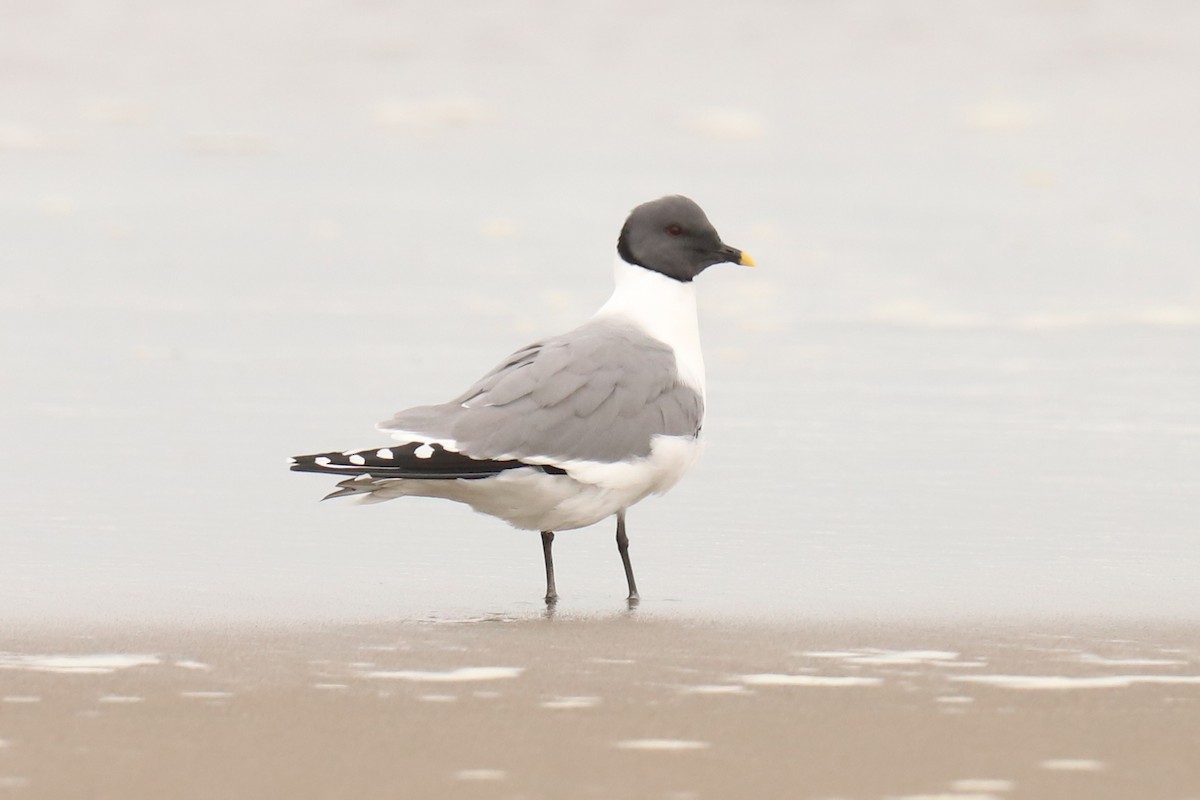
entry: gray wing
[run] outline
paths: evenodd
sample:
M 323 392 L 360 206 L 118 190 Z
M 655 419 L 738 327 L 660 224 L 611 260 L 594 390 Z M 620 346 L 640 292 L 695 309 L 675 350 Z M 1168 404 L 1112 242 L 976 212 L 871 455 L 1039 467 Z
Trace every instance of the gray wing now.
M 569 333 L 520 349 L 450 403 L 409 409 L 380 424 L 382 430 L 409 432 L 456 442 L 456 450 L 476 458 L 525 458 L 577 459 L 608 462 L 649 454 L 653 436 L 697 436 L 704 415 L 701 395 L 680 382 L 673 352 L 666 345 L 632 326 L 611 321 L 592 321 Z

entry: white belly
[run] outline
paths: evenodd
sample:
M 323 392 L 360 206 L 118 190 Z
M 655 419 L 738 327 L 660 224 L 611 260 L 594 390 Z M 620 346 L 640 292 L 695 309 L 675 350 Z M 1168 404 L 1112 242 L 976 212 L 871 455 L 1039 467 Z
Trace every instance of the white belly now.
M 375 489 L 363 497 L 363 503 L 379 502 L 405 496 L 439 497 L 467 504 L 478 512 L 501 518 L 519 529 L 561 531 L 591 525 L 633 505 L 651 494 L 661 494 L 674 486 L 699 457 L 702 447 L 698 440 L 690 437 L 660 437 L 653 441 L 650 456 L 629 463 L 567 462 L 556 465 L 567 471 L 567 475 L 554 475 L 535 468 L 511 469 L 488 478 L 469 480 L 429 480 L 395 479 L 378 481 Z

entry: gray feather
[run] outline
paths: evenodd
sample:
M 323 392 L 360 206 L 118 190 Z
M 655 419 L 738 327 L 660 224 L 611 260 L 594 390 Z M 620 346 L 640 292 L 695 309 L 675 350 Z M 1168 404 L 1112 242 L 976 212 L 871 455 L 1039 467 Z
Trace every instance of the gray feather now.
M 379 426 L 382 430 L 407 431 L 438 439 L 454 439 L 460 451 L 476 458 L 516 458 L 578 459 L 607 462 L 649 455 L 654 435 L 697 436 L 703 418 L 703 402 L 698 393 L 680 382 L 674 355 L 670 348 L 631 325 L 609 320 L 594 320 L 570 332 L 517 351 L 456 399 L 441 405 L 418 407 L 400 412 Z

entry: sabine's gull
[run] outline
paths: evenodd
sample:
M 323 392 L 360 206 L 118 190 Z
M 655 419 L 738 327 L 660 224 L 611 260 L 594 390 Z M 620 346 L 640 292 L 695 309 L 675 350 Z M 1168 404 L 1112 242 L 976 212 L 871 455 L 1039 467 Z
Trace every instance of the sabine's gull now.
M 674 486 L 698 458 L 705 401 L 705 377 L 698 330 L 694 278 L 711 265 L 726 262 L 754 267 L 752 257 L 723 243 L 701 208 L 688 198 L 676 194 L 634 207 L 619 234 L 613 295 L 590 320 L 573 330 L 538 341 L 513 353 L 459 396 L 447 402 L 402 410 L 378 426 L 398 442 L 389 446 L 295 456 L 291 470 L 344 476 L 330 497 L 354 496 L 369 504 L 406 496 L 438 497 L 460 502 L 519 528 L 541 532 L 546 573 L 546 603 L 557 601 L 552 555 L 553 532 L 586 527 L 615 514 L 617 546 L 623 562 L 631 603 L 639 599 L 627 548 L 626 510 L 650 494 L 660 494 Z

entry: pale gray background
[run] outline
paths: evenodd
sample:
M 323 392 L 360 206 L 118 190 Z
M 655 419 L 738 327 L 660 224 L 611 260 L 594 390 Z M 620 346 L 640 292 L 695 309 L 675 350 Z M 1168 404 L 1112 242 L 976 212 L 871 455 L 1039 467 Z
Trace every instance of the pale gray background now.
M 11 621 L 411 618 L 534 611 L 541 603 L 539 540 L 459 507 L 414 499 L 368 508 L 316 503 L 330 481 L 286 472 L 288 454 L 383 443 L 371 426 L 400 407 L 449 398 L 512 348 L 579 322 L 607 297 L 615 233 L 630 206 L 668 192 L 697 198 L 727 240 L 758 258 L 758 271 L 719 267 L 700 281 L 710 386 L 706 460 L 673 494 L 635 508 L 629 522 L 645 612 L 797 617 L 1200 616 L 1200 155 L 1200 5 L 1190 2 L 469 2 L 75 2 L 2 0 L 0 34 L 0 619 Z M 564 611 L 619 608 L 625 586 L 608 525 L 561 536 L 556 551 Z

